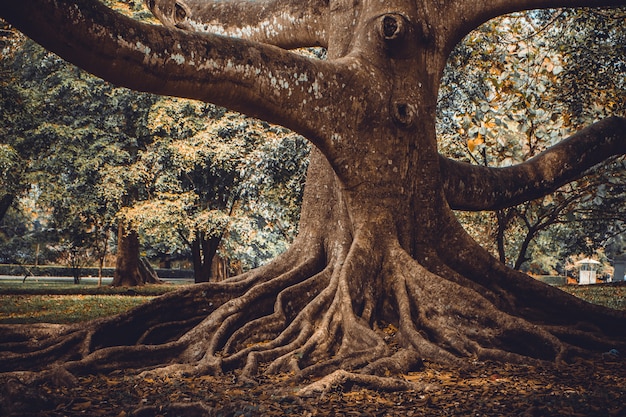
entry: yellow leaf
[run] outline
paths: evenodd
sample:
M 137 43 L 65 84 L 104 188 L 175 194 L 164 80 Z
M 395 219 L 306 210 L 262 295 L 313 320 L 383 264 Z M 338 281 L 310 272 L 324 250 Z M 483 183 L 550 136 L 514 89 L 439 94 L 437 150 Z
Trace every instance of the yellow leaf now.
M 476 146 L 477 146 L 483 143 L 484 142 L 482 137 L 481 134 L 478 134 L 476 138 L 470 139 L 467 141 L 467 145 L 471 153 L 472 152 L 473 152 Z

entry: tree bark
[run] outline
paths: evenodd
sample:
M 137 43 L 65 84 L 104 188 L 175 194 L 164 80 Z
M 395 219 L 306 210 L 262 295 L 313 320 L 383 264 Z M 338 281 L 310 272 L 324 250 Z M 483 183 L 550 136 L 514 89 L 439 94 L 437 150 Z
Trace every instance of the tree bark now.
M 322 375 L 321 383 L 312 385 L 305 393 L 350 381 L 383 387 L 408 387 L 405 383 L 391 384 L 389 378 L 408 371 L 421 359 L 457 364 L 474 359 L 530 363 L 561 363 L 578 354 L 625 346 L 626 314 L 586 303 L 504 266 L 470 238 L 453 215 L 452 208 L 475 210 L 503 208 L 541 195 L 578 177 L 586 168 L 623 151 L 626 119 L 615 117 L 599 123 L 523 165 L 509 169 L 477 168 L 446 159 L 438 155 L 435 122 L 439 83 L 449 53 L 462 36 L 490 17 L 530 7 L 623 4 L 615 1 L 414 1 L 296 2 L 276 0 L 240 2 L 148 0 L 148 5 L 169 28 L 142 25 L 116 15 L 94 0 L 78 0 L 70 5 L 49 0 L 0 4 L 0 14 L 47 47 L 95 74 L 137 89 L 210 101 L 282 124 L 306 136 L 316 146 L 311 156 L 298 237 L 289 250 L 270 264 L 219 283 L 207 283 L 160 298 L 130 313 L 81 327 L 67 327 L 53 334 L 37 329 L 37 343 L 13 329 L 2 335 L 8 353 L 2 354 L 1 370 L 40 369 L 55 363 L 74 373 L 150 367 L 155 375 L 219 374 L 233 370 L 242 380 L 252 380 L 260 373 L 290 373 L 298 382 Z M 280 47 L 327 45 L 328 61 L 310 60 Z M 240 40 L 190 31 L 203 29 L 240 36 Z M 296 16 L 289 14 L 300 4 L 304 14 Z M 265 12 L 256 17 L 246 7 Z M 119 245 L 139 246 L 134 239 Z
M 11 206 L 14 200 L 15 195 L 9 194 L 4 194 L 0 200 L 0 223 L 4 218 L 4 217 Z
M 221 240 L 221 236 L 216 236 L 207 238 L 204 232 L 197 231 L 191 245 L 192 251 L 192 256 L 194 268 L 194 283 L 209 282 L 212 269 L 212 263 L 215 256 Z
M 121 221 L 118 226 L 118 240 L 116 264 L 112 286 L 135 286 L 144 285 L 150 283 L 161 283 L 154 271 L 147 262 L 140 258 L 140 248 L 138 235 L 135 229 L 127 229 Z

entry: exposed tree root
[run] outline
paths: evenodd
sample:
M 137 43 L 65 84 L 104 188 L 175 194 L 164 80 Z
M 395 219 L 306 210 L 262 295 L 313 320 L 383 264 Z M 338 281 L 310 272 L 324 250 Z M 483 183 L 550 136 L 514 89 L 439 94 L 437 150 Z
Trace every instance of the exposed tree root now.
M 585 350 L 624 346 L 624 340 L 617 337 L 608 338 L 602 327 L 563 325 L 560 317 L 552 319 L 526 307 L 519 316 L 513 313 L 521 301 L 513 297 L 503 298 L 498 294 L 508 294 L 503 288 L 521 286 L 507 281 L 520 278 L 504 269 L 505 278 L 484 277 L 480 280 L 472 279 L 472 271 L 465 275 L 456 272 L 454 265 L 433 261 L 426 267 L 411 257 L 394 241 L 374 241 L 373 235 L 359 231 L 348 245 L 336 244 L 313 253 L 301 251 L 298 244 L 272 264 L 229 281 L 199 285 L 167 295 L 122 315 L 76 326 L 3 326 L 1 334 L 0 370 L 27 384 L 42 378 L 69 385 L 75 374 L 130 368 L 157 376 L 216 374 L 232 371 L 242 380 L 253 382 L 260 373 L 289 373 L 293 381 L 305 385 L 298 393 L 305 396 L 352 384 L 383 390 L 422 389 L 401 376 L 421 367 L 424 360 L 463 365 L 467 359 L 490 360 L 523 363 L 560 363 Z M 624 324 L 624 315 L 574 301 L 574 306 Z M 572 301 L 567 295 L 549 293 L 550 300 L 562 299 L 566 306 Z M 540 291 L 553 291 L 539 284 Z
M 307 396 L 323 394 L 337 387 L 343 387 L 351 384 L 355 384 L 365 388 L 369 388 L 377 390 L 388 391 L 397 391 L 415 389 L 416 387 L 413 383 L 397 378 L 382 377 L 345 371 L 340 369 L 312 383 L 301 389 L 298 393 L 301 396 Z

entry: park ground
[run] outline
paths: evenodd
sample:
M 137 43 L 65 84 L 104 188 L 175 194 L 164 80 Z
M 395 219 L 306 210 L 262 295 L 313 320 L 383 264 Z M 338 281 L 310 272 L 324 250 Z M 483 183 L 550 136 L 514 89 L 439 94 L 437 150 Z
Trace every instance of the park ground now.
M 121 370 L 112 373 L 79 377 L 75 384 L 55 386 L 47 385 L 33 387 L 11 382 L 0 388 L 0 415 L 19 416 L 259 416 L 606 416 L 626 417 L 626 353 L 579 358 L 573 363 L 558 367 L 548 365 L 536 366 L 473 361 L 464 370 L 426 362 L 421 369 L 400 377 L 416 382 L 415 391 L 387 393 L 369 390 L 357 386 L 334 389 L 313 397 L 299 397 L 296 390 L 303 384 L 290 383 L 289 375 L 259 378 L 255 383 L 240 383 L 233 374 L 215 377 L 157 379 L 144 377 Z M 176 287 L 144 287 L 137 290 L 63 286 L 44 287 L 33 284 L 29 288 L 17 285 L 0 285 L 0 322 L 9 323 L 43 321 L 70 322 L 90 319 L 99 314 L 111 314 L 117 309 L 126 309 Z M 626 309 L 626 284 L 563 288 L 578 296 L 600 304 Z M 47 310 L 45 315 L 35 314 L 42 309 Z M 10 403 L 9 398 L 21 398 Z

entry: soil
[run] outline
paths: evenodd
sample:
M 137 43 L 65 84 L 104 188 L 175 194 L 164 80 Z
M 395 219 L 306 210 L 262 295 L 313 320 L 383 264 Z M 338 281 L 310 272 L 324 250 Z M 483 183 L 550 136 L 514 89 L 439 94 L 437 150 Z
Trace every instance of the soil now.
M 118 370 L 110 374 L 79 377 L 75 386 L 52 386 L 48 384 L 37 387 L 22 385 L 15 380 L 6 382 L 2 391 L 0 415 L 15 416 L 272 416 L 536 416 L 626 416 L 626 359 L 621 355 L 606 355 L 580 360 L 573 364 L 556 367 L 548 365 L 541 367 L 476 361 L 463 370 L 426 362 L 422 370 L 400 376 L 415 383 L 420 389 L 400 392 L 378 392 L 356 386 L 338 388 L 310 397 L 297 396 L 298 386 L 290 383 L 288 374 L 245 383 L 238 382 L 234 374 L 188 378 L 149 378 Z

